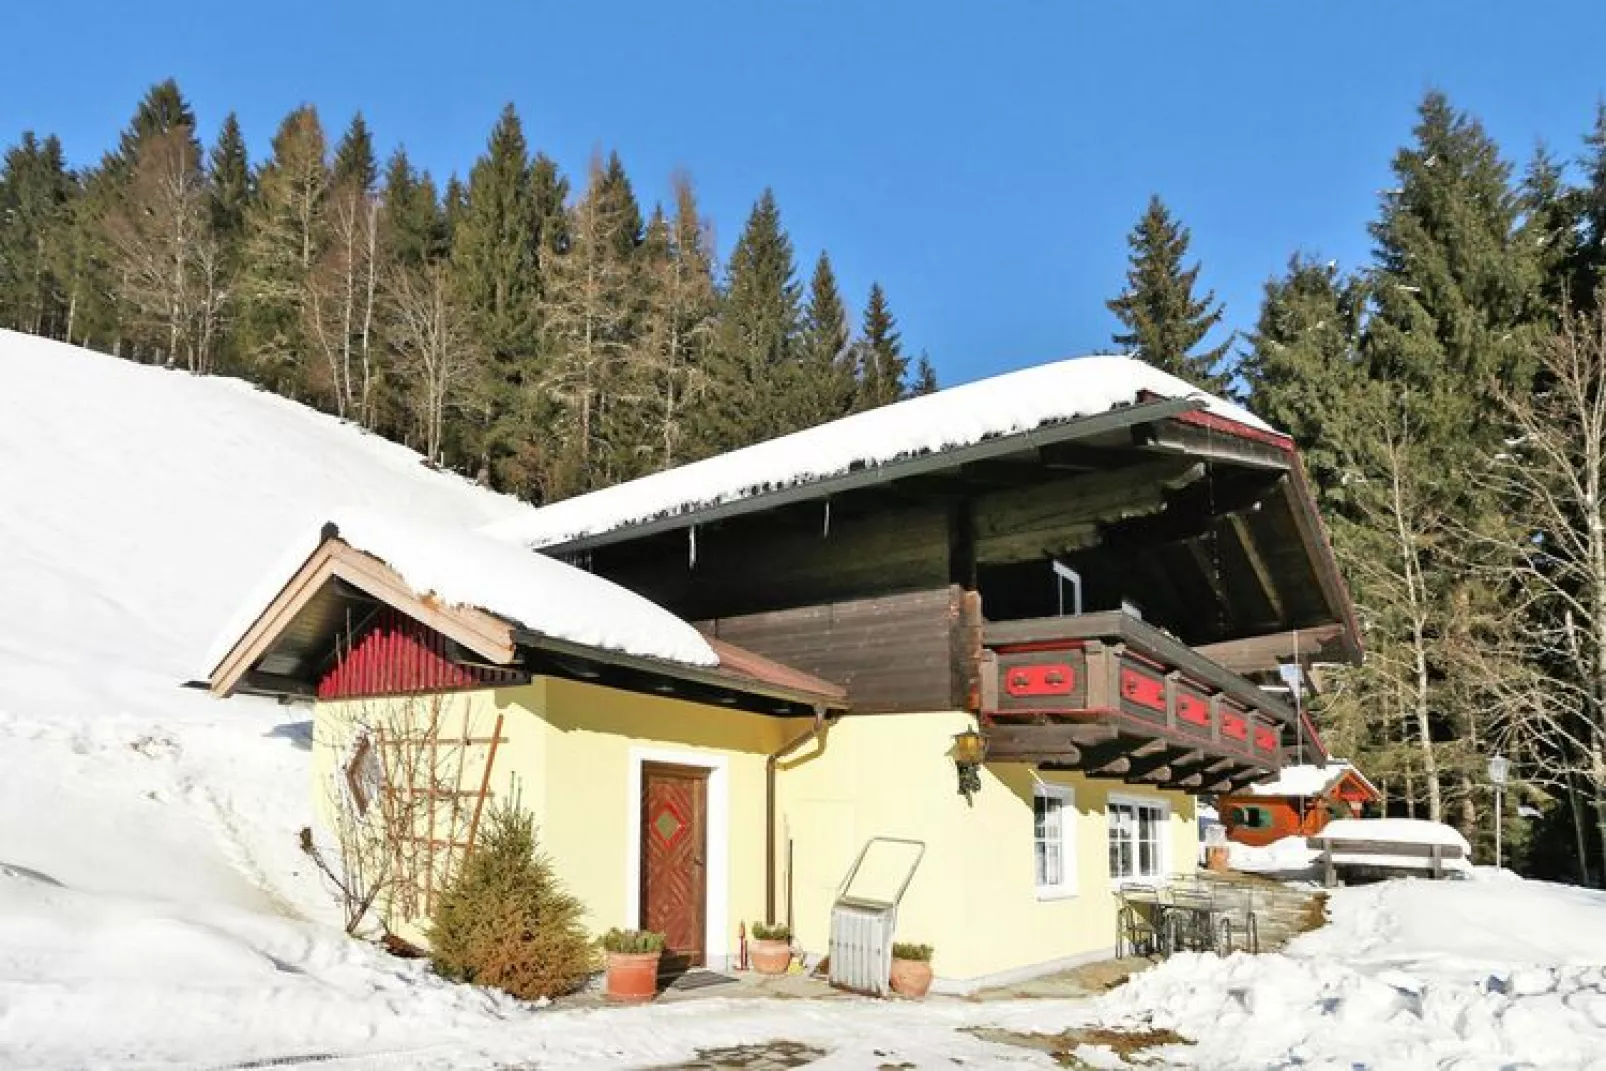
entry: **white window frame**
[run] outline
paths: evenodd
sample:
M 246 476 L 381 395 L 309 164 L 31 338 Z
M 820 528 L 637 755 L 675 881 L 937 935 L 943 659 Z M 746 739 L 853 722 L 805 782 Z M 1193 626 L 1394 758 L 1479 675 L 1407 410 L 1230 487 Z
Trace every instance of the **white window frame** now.
M 1032 864 L 1036 896 L 1039 901 L 1066 899 L 1077 895 L 1076 815 L 1074 790 L 1071 786 L 1055 783 L 1038 781 L 1034 783 L 1033 808 Z M 1053 884 L 1036 883 L 1036 869 L 1039 840 L 1036 834 L 1037 799 L 1055 800 L 1059 805 L 1059 848 L 1061 864 L 1061 881 Z
M 1169 801 L 1158 798 L 1112 793 L 1108 797 L 1106 807 L 1106 861 L 1111 837 L 1114 831 L 1114 810 L 1118 807 L 1133 808 L 1135 824 L 1139 822 L 1137 813 L 1140 808 L 1156 812 L 1158 832 L 1156 848 L 1156 870 L 1152 873 L 1137 873 L 1119 877 L 1112 868 L 1109 874 L 1112 887 L 1118 888 L 1130 884 L 1147 884 L 1164 880 L 1171 873 L 1171 834 L 1170 825 L 1171 807 Z M 1136 838 L 1134 839 L 1133 857 L 1135 866 L 1139 858 Z

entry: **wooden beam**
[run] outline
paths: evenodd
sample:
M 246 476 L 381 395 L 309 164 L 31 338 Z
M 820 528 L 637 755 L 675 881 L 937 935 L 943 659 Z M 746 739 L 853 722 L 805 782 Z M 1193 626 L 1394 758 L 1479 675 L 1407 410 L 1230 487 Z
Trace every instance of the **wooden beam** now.
M 1234 781 L 1230 778 L 1221 780 L 1211 783 L 1204 791 L 1215 794 L 1229 793 L 1234 790 L 1236 786 Z
M 1082 762 L 1082 747 L 1102 745 L 1114 738 L 1115 730 L 1111 727 L 1094 724 L 1062 725 L 991 726 L 984 728 L 988 758 L 1004 761 L 1054 758 L 1058 761 Z
M 237 687 L 248 692 L 258 692 L 274 695 L 293 695 L 311 698 L 317 695 L 316 687 L 312 682 L 295 677 L 248 670 Z
M 1193 766 L 1205 761 L 1209 756 L 1207 752 L 1198 749 L 1184 752 L 1171 760 L 1172 766 L 1185 767 Z
M 1336 660 L 1336 653 L 1327 651 L 1328 647 L 1343 636 L 1344 628 L 1342 624 L 1330 623 L 1300 630 L 1296 633 L 1292 630 L 1272 634 L 1205 645 L 1196 648 L 1197 653 L 1235 673 L 1273 671 L 1280 662 L 1292 660 L 1297 652 L 1301 662 L 1315 659 Z
M 1201 787 L 1203 783 L 1203 779 L 1202 775 L 1196 773 L 1175 782 L 1172 787 L 1185 790 L 1188 789 Z
M 1287 620 L 1286 610 L 1270 571 L 1244 516 L 1240 514 L 1234 514 L 1229 519 L 1229 524 L 1248 561 L 1259 588 L 1272 610 L 1276 620 L 1280 622 Z
M 1147 741 L 1130 750 L 1129 754 L 1135 758 L 1141 758 L 1159 754 L 1167 751 L 1172 747 L 1166 740 L 1157 738 Z
M 1205 540 L 1214 536 L 1207 534 L 1198 538 L 1187 540 L 1185 544 L 1199 572 L 1230 619 L 1235 617 L 1230 599 L 1221 578 L 1219 561 L 1209 556 L 1205 547 Z
M 1132 762 L 1130 757 L 1123 755 L 1094 768 L 1086 770 L 1088 776 L 1124 776 L 1131 770 Z
M 1097 543 L 1099 525 L 1160 512 L 1164 508 L 1167 487 L 1193 477 L 1195 465 L 1185 460 L 1167 459 L 1134 467 L 1041 483 L 1033 486 L 994 491 L 978 497 L 975 504 L 976 555 L 979 561 L 994 563 L 1035 560 Z

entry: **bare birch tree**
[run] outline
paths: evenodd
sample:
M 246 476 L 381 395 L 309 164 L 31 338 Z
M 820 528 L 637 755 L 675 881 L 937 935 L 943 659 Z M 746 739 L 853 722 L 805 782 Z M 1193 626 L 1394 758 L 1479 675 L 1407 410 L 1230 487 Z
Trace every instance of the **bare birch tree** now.
M 1504 391 L 1498 395 L 1510 428 L 1505 446 L 1489 459 L 1488 481 L 1508 505 L 1506 529 L 1485 539 L 1499 539 L 1504 553 L 1501 581 L 1509 594 L 1509 621 L 1497 670 L 1483 674 L 1499 700 L 1494 709 L 1501 743 L 1524 759 L 1532 778 L 1568 795 L 1577 817 L 1591 811 L 1602 849 L 1606 853 L 1606 314 L 1605 310 L 1586 317 L 1566 316 L 1557 331 L 1537 345 L 1538 373 L 1533 391 Z M 1512 665 L 1526 666 L 1526 673 L 1512 673 Z
M 448 265 L 443 260 L 417 267 L 398 266 L 388 275 L 385 290 L 389 344 L 395 352 L 398 372 L 410 387 L 425 454 L 432 462 L 441 463 L 447 412 L 470 381 L 479 359 L 470 320 L 459 304 L 451 284 Z
M 379 227 L 380 204 L 377 195 L 353 183 L 333 191 L 327 208 L 328 244 L 307 283 L 306 332 L 323 356 L 337 415 L 373 428 L 376 421 L 376 366 L 373 324 L 380 271 Z
M 131 327 L 153 343 L 168 364 L 182 364 L 193 372 L 209 372 L 212 367 L 212 344 L 220 309 L 227 292 L 222 279 L 220 253 L 210 225 L 208 194 L 198 148 L 188 127 L 179 127 L 147 138 L 140 147 L 127 189 L 105 217 L 105 232 L 114 253 L 119 302 L 127 312 Z

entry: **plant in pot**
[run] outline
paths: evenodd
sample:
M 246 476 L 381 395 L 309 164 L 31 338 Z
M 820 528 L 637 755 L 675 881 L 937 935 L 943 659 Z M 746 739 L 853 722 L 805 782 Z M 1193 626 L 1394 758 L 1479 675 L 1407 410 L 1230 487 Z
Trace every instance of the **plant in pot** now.
M 789 927 L 783 924 L 772 924 L 757 922 L 752 925 L 749 947 L 750 959 L 755 970 L 764 975 L 782 975 L 788 970 L 792 958 L 791 943 L 792 934 Z
M 606 997 L 616 1002 L 641 1002 L 650 1000 L 656 995 L 658 970 L 665 939 L 663 934 L 639 930 L 624 930 L 616 928 L 607 932 L 600 940 L 606 955 Z
M 901 996 L 919 998 L 925 996 L 933 981 L 933 971 L 930 962 L 934 951 L 931 945 L 894 942 L 890 975 L 891 988 Z

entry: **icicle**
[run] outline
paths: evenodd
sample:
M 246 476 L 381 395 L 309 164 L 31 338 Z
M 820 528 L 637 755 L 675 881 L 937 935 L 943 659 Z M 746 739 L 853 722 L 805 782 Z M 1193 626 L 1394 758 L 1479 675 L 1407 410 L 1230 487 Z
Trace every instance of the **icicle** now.
M 826 498 L 824 504 L 822 538 L 828 538 L 830 533 L 831 509 L 830 499 Z
M 694 569 L 697 563 L 697 550 L 696 527 L 697 526 L 693 525 L 688 528 L 688 549 L 689 557 L 688 568 Z

